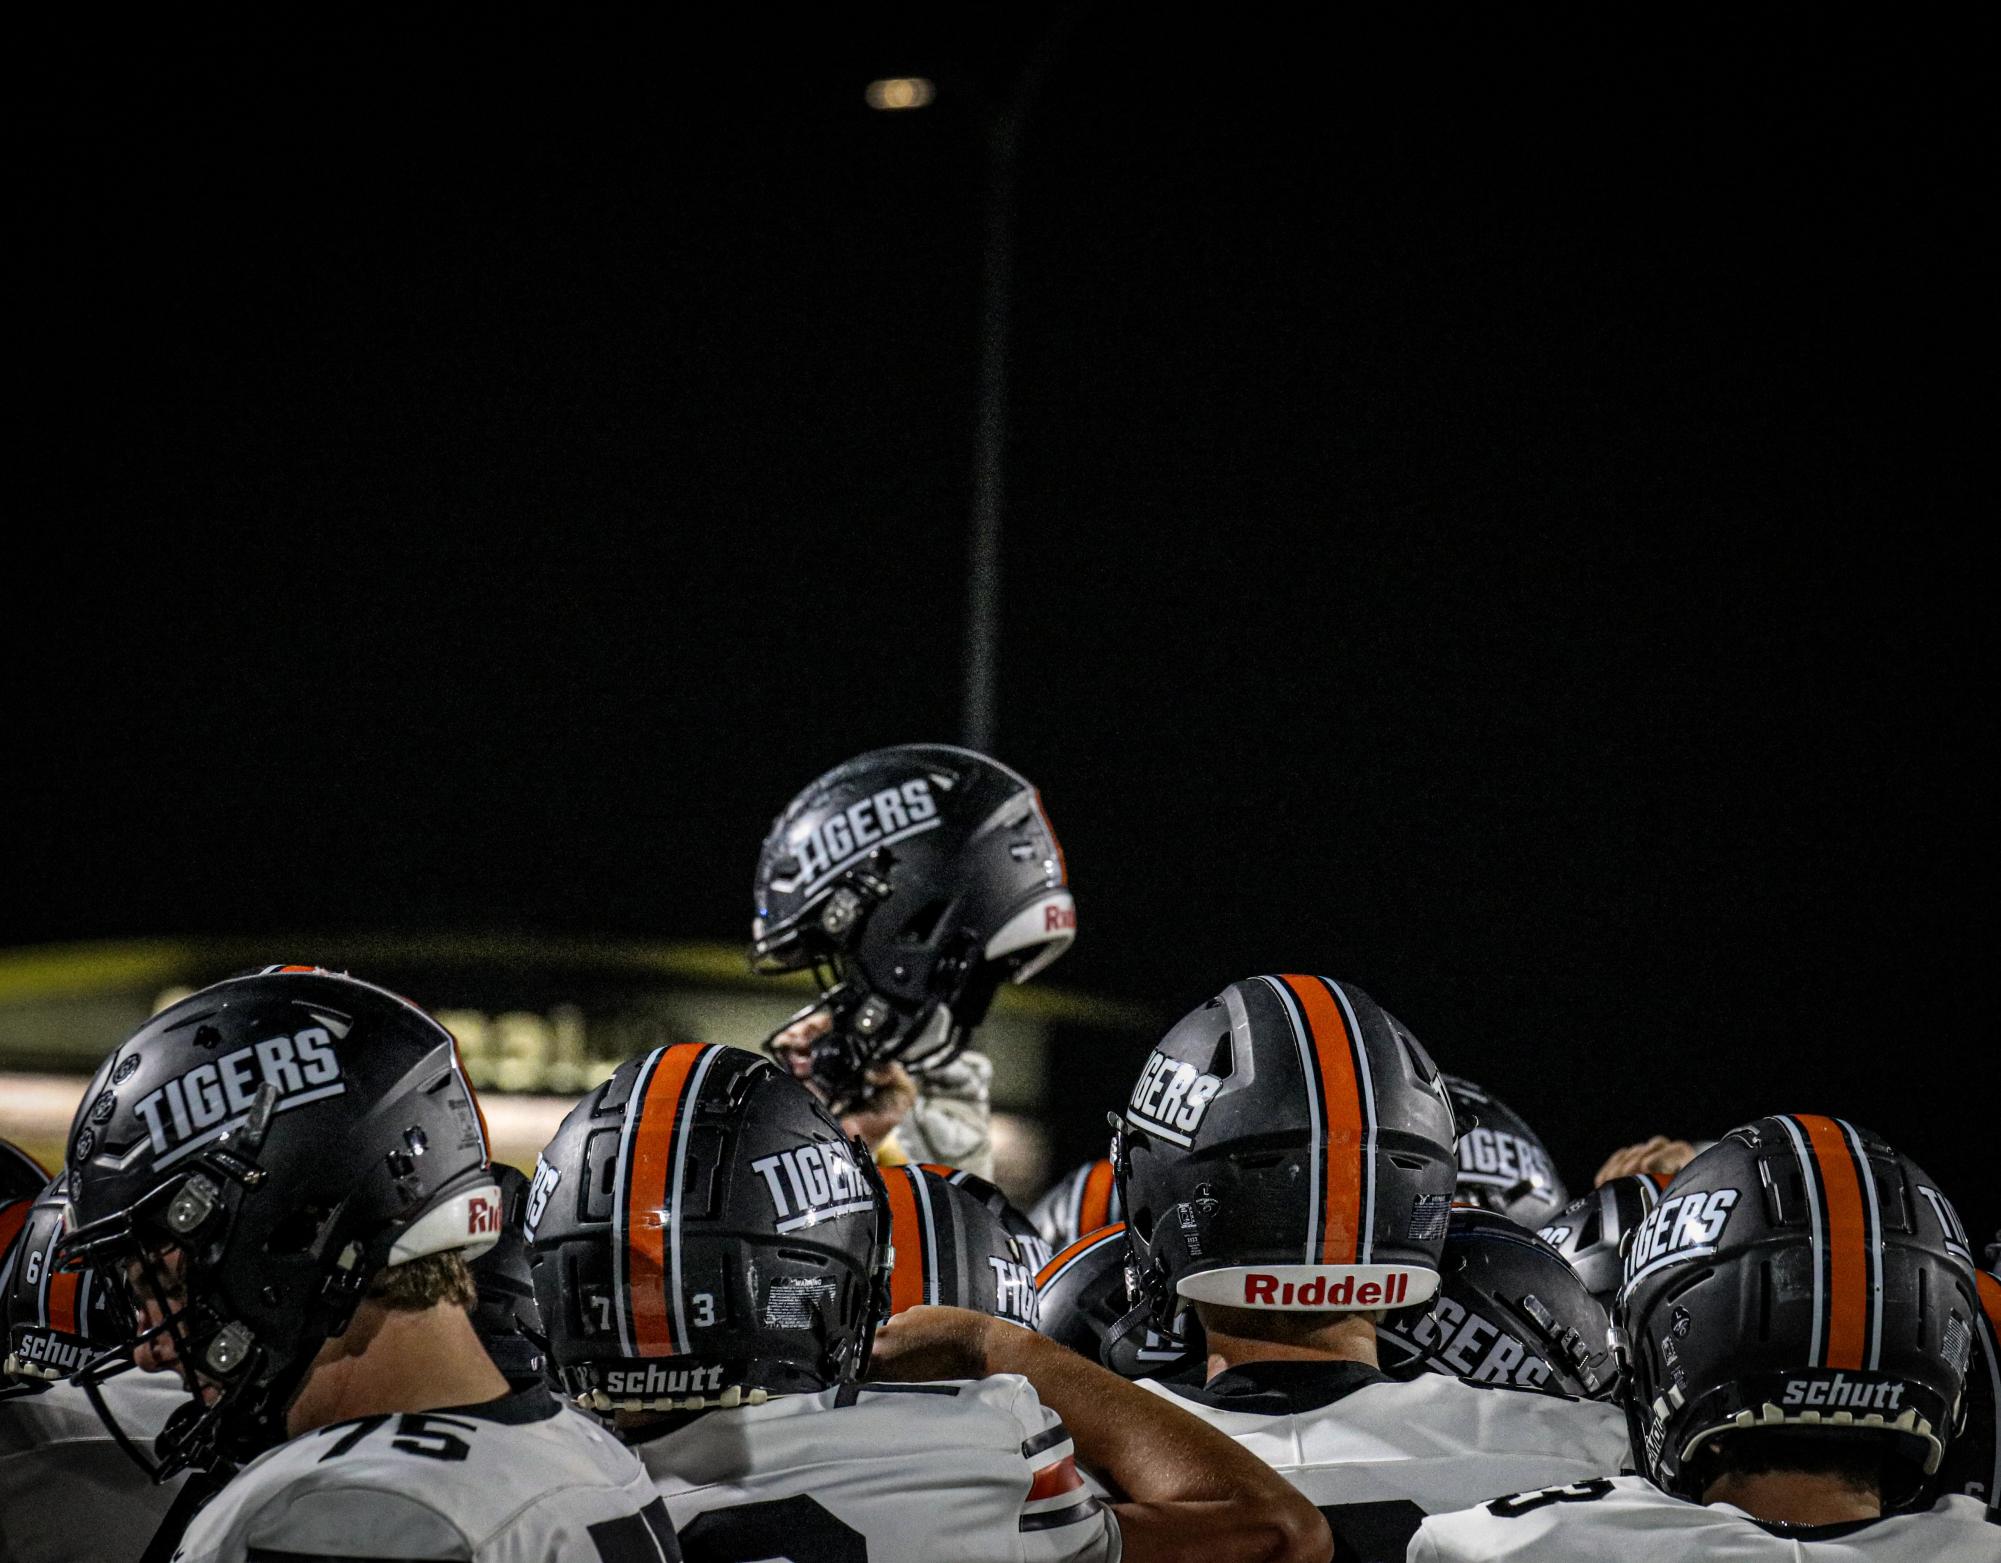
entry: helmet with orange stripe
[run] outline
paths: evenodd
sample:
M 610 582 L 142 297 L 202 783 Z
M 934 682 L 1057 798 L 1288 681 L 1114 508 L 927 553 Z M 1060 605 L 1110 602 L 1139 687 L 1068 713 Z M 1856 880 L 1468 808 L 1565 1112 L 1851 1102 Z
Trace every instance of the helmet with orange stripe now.
M 1113 1164 L 1109 1158 L 1100 1158 L 1072 1170 L 1050 1187 L 1029 1211 L 1029 1216 L 1052 1249 L 1063 1248 L 1080 1237 L 1122 1220 Z
M 838 1103 L 856 1093 L 869 1066 L 894 1061 L 918 1070 L 943 1065 L 963 1049 L 1003 981 L 1024 982 L 1062 955 L 1074 937 L 1076 917 L 1063 854 L 1035 787 L 1012 769 L 973 751 L 945 745 L 904 745 L 864 753 L 817 778 L 786 806 L 763 843 L 756 872 L 752 964 L 760 972 L 814 971 L 822 996 L 793 1020 L 825 1010 L 833 1024 L 813 1045 L 813 1076 Z
M 1016 1206 L 996 1184 L 965 1169 L 927 1162 L 918 1164 L 926 1171 L 942 1178 L 980 1203 L 999 1223 L 1014 1243 L 1022 1260 L 1029 1265 L 1031 1273 L 1040 1269 L 1051 1258 L 1052 1249 L 1030 1217 Z
M 15 1381 L 50 1382 L 70 1377 L 95 1356 L 118 1347 L 129 1335 L 116 1309 L 116 1289 L 102 1285 L 91 1270 L 63 1270 L 55 1258 L 68 1221 L 68 1181 L 66 1172 L 22 1204 L 22 1221 L 0 1265 L 0 1346 L 5 1348 L 0 1374 Z
M 1609 1311 L 1623 1278 L 1623 1254 L 1633 1232 L 1658 1203 L 1661 1188 L 1670 1180 L 1665 1175 L 1638 1173 L 1612 1179 L 1574 1200 L 1540 1229 L 1539 1235 L 1562 1254 L 1599 1305 Z
M 1003 1318 L 1031 1329 L 1036 1327 L 1035 1265 L 977 1191 L 951 1179 L 950 1170 L 908 1165 L 880 1169 L 891 1216 L 894 1262 L 891 1278 L 891 1314 L 924 1304 L 966 1308 Z
M 1237 982 L 1178 1022 L 1154 1048 L 1115 1128 L 1113 1157 L 1147 1323 L 1170 1331 L 1183 1298 L 1237 1308 L 1295 1311 L 1363 1311 L 1421 1304 L 1435 1292 L 1454 1178 L 1453 1114 L 1438 1070 L 1412 1035 L 1359 989 L 1318 976 L 1274 975 Z M 1142 1322 L 1137 1308 L 1126 1329 Z
M 874 1163 L 805 1087 L 756 1053 L 720 1045 L 676 1044 L 627 1062 L 573 1108 L 540 1156 L 524 1212 L 531 1267 L 552 1369 L 568 1391 L 593 1411 L 653 1411 L 760 1402 L 772 1394 L 811 1391 L 854 1380 L 866 1362 L 875 1326 L 888 1307 L 889 1213 Z
M 11 1249 L 28 1217 L 31 1208 L 49 1182 L 49 1174 L 33 1157 L 11 1142 L 0 1138 L 0 1276 L 4 1276 Z M 4 1336 L 0 1336 L 0 1345 L 4 1345 Z
M 1497 1212 L 1532 1231 L 1551 1219 L 1569 1201 L 1568 1191 L 1541 1140 L 1520 1115 L 1486 1089 L 1463 1077 L 1447 1074 L 1443 1077 L 1453 1106 L 1458 1133 L 1455 1202 Z
M 1087 1234 L 1060 1249 L 1037 1275 L 1039 1330 L 1062 1345 L 1131 1379 L 1150 1378 L 1174 1373 L 1202 1358 L 1203 1328 L 1191 1309 L 1183 1307 L 1172 1332 L 1147 1328 L 1119 1334 L 1119 1326 L 1134 1305 L 1131 1255 L 1122 1222 Z
M 308 967 L 272 967 L 212 985 L 161 1011 L 110 1054 L 86 1089 L 68 1137 L 71 1228 L 57 1249 L 62 1267 L 85 1266 L 123 1290 L 141 1344 L 206 1393 L 176 1414 L 156 1444 L 163 1472 L 239 1462 L 285 1439 L 285 1414 L 326 1340 L 343 1332 L 381 1271 L 438 1253 L 478 1254 L 494 1244 L 502 1218 L 480 1111 L 449 1032 L 408 1000 L 361 980 Z
M 1907 1502 L 1939 1464 L 1964 1416 L 1964 1385 L 1979 1312 L 1971 1256 L 1955 1213 L 1932 1178 L 1880 1138 L 1842 1119 L 1800 1114 L 1772 1116 L 1734 1130 L 1682 1168 L 1628 1243 L 1614 1320 L 1637 1462 L 1662 1489 L 1698 1501 L 1720 1475 L 1784 1460 L 1809 1470 L 1817 1458 L 1846 1469 L 1867 1465 L 1888 1507 Z

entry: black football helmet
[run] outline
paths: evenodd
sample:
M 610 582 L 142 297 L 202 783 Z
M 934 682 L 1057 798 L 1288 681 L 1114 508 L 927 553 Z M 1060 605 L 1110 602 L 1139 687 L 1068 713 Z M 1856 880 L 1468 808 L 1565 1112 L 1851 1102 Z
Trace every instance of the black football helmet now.
M 1171 1332 L 1150 1327 L 1121 1334 L 1119 1327 L 1140 1299 L 1135 1293 L 1132 1258 L 1123 1222 L 1090 1233 L 1062 1248 L 1037 1275 L 1040 1332 L 1085 1357 L 1135 1380 L 1173 1374 L 1204 1359 L 1203 1328 L 1193 1309 L 1184 1305 Z
M 499 1238 L 492 1248 L 472 1261 L 470 1268 L 477 1287 L 478 1302 L 471 1315 L 473 1325 L 493 1362 L 510 1381 L 541 1378 L 546 1365 L 539 1314 L 522 1223 L 530 1181 L 514 1166 L 499 1164 L 492 1169 L 502 1198 L 502 1222 Z
M 1457 1146 L 1458 1170 L 1454 1202 L 1501 1213 L 1532 1232 L 1548 1222 L 1568 1203 L 1569 1195 L 1541 1140 L 1518 1114 L 1481 1087 L 1459 1076 L 1444 1075 L 1460 1134 Z
M 1408 1378 L 1435 1371 L 1475 1383 L 1592 1399 L 1609 1399 L 1616 1390 L 1618 1373 L 1609 1341 L 1609 1318 L 1552 1246 L 1496 1213 L 1461 1206 L 1451 1211 L 1441 1266 L 1441 1285 L 1430 1306 L 1394 1311 L 1378 1330 L 1380 1362 L 1390 1376 Z
M 1965 1422 L 1949 1446 L 1941 1467 L 1921 1497 L 1920 1505 L 1934 1504 L 1939 1496 L 1958 1493 L 1974 1497 L 1991 1508 L 1996 1506 L 2001 1490 L 2001 1254 L 1991 1247 L 1987 1252 L 1987 1268 L 1974 1275 L 1981 1316 L 1976 1322 L 1975 1347 L 1967 1370 Z
M 820 776 L 786 806 L 763 845 L 756 874 L 752 964 L 758 972 L 814 971 L 822 996 L 794 1019 L 825 1009 L 832 1029 L 814 1044 L 814 1075 L 839 1105 L 859 1090 L 867 1067 L 894 1060 L 917 1070 L 942 1066 L 963 1049 L 1002 981 L 1024 982 L 1062 955 L 1074 937 L 1076 918 L 1064 857 L 1035 788 L 1015 771 L 973 751 L 942 745 L 907 745 L 868 752 Z
M 38 1195 L 16 1204 L 24 1218 L 0 1267 L 0 1376 L 13 1380 L 51 1382 L 70 1377 L 98 1355 L 115 1350 L 131 1336 L 119 1288 L 104 1285 L 90 1269 L 63 1269 L 56 1259 L 68 1226 L 68 1178 L 65 1172 L 52 1179 Z
M 275 967 L 210 986 L 155 1015 L 101 1064 L 69 1132 L 69 1196 L 73 1225 L 58 1247 L 59 1258 L 125 1285 L 134 1316 L 142 1299 L 181 1298 L 137 1340 L 168 1337 L 183 1376 L 221 1391 L 212 1405 L 191 1400 L 156 1443 L 163 1473 L 240 1461 L 284 1439 L 284 1414 L 324 1341 L 344 1331 L 378 1271 L 428 1254 L 458 1249 L 470 1257 L 494 1244 L 502 1218 L 481 1115 L 450 1034 L 413 1004 L 369 983 L 309 967 Z
M 1615 1340 L 1628 1378 L 1626 1397 L 1636 1459 L 1657 1486 L 1699 1502 L 1736 1432 L 1807 1429 L 1810 1436 L 1877 1438 L 1890 1474 L 1885 1506 L 1902 1505 L 1937 1467 L 1963 1416 L 1965 1379 L 1980 1311 L 1969 1255 L 1949 1203 L 1923 1170 L 1877 1137 L 1841 1119 L 1784 1114 L 1735 1129 L 1677 1173 L 1627 1246 L 1624 1281 L 1614 1307 Z
M 1575 1199 L 1541 1228 L 1538 1235 L 1564 1256 L 1592 1296 L 1608 1313 L 1622 1281 L 1624 1245 L 1658 1203 L 1660 1191 L 1670 1179 L 1660 1174 L 1632 1174 L 1616 1178 Z
M 0 1207 L 22 1198 L 34 1200 L 47 1185 L 51 1174 L 23 1148 L 6 1139 L 0 1139 Z M 0 1238 L 0 1254 L 5 1252 L 5 1240 Z
M 889 1212 L 875 1164 L 806 1088 L 759 1055 L 729 1046 L 677 1043 L 628 1062 L 572 1109 L 540 1157 L 524 1215 L 533 1278 L 552 1368 L 567 1391 L 592 1410 L 665 1410 L 761 1402 L 771 1394 L 814 1390 L 854 1380 L 866 1362 L 876 1323 L 888 1311 Z
M 1029 1266 L 1031 1275 L 1047 1263 L 1053 1252 L 1030 1217 L 1013 1204 L 999 1187 L 990 1181 L 966 1170 L 941 1164 L 925 1162 L 918 1164 L 926 1171 L 944 1179 L 979 1201 L 999 1222 L 1013 1240 L 1022 1258 Z
M 1240 980 L 1178 1022 L 1155 1047 L 1115 1128 L 1113 1158 L 1147 1323 L 1170 1333 L 1183 1298 L 1239 1307 L 1321 1312 L 1389 1308 L 1425 1302 L 1436 1288 L 1453 1181 L 1453 1113 L 1438 1070 L 1412 1035 L 1360 990 L 1317 976 L 1282 975 Z
M 927 1167 L 910 1165 L 880 1169 L 890 1210 L 894 1258 L 891 1286 L 891 1314 L 922 1304 L 957 1306 L 1004 1318 L 1030 1329 L 1036 1328 L 1035 1267 L 977 1191 Z
M 1109 1158 L 1100 1158 L 1071 1171 L 1044 1193 L 1028 1214 L 1052 1251 L 1068 1246 L 1082 1236 L 1123 1221 L 1113 1164 Z

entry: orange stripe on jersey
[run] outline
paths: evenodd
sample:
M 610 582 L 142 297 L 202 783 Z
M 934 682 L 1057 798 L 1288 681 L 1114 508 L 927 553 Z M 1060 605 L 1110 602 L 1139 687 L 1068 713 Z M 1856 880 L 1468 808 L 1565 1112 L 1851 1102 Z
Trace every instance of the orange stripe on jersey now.
M 51 1331 L 71 1335 L 80 1334 L 77 1316 L 77 1298 L 81 1274 L 74 1271 L 58 1271 L 49 1276 L 47 1322 Z
M 923 1222 L 912 1181 L 923 1173 L 908 1169 L 894 1169 L 884 1179 L 891 1219 L 891 1239 L 895 1254 L 891 1283 L 891 1313 L 895 1314 L 923 1303 L 925 1263 Z
M 1125 1224 L 1121 1222 L 1088 1233 L 1074 1241 L 1053 1256 L 1037 1274 L 1036 1283 L 1038 1287 L 1047 1283 L 1064 1266 L 1102 1242 L 1124 1232 Z
M 3 1259 L 26 1221 L 33 1204 L 32 1199 L 25 1198 L 0 1206 L 0 1259 Z
M 635 1348 L 640 1355 L 674 1355 L 667 1226 L 674 1149 L 689 1076 L 705 1049 L 703 1044 L 678 1044 L 665 1050 L 648 1081 L 628 1155 L 631 1159 L 626 1215 L 627 1236 L 628 1300 Z
M 1841 1125 L 1821 1115 L 1795 1115 L 1795 1120 L 1805 1132 L 1820 1170 L 1825 1206 L 1823 1216 L 1826 1230 L 1828 1284 L 1825 1367 L 1852 1369 L 1864 1368 L 1868 1344 L 1869 1278 L 1869 1234 L 1860 1173 Z
M 1979 1300 L 1991 1328 L 2001 1338 L 2001 1279 L 1985 1271 L 1977 1271 L 1975 1276 Z
M 1087 1173 L 1079 1200 L 1078 1229 L 1080 1233 L 1094 1232 L 1110 1222 L 1112 1199 L 1115 1187 L 1115 1175 L 1113 1165 L 1107 1158 L 1092 1163 Z
M 1035 1472 L 1025 1501 L 1034 1502 L 1079 1489 L 1084 1485 L 1077 1470 L 1074 1456 L 1067 1457 Z
M 1361 1168 L 1367 1152 L 1365 1119 L 1349 1036 L 1342 1010 L 1320 978 L 1288 974 L 1280 978 L 1292 992 L 1305 1018 L 1318 1064 L 1323 1110 L 1323 1155 L 1326 1190 L 1321 1233 L 1320 1263 L 1347 1264 L 1359 1262 L 1361 1219 Z

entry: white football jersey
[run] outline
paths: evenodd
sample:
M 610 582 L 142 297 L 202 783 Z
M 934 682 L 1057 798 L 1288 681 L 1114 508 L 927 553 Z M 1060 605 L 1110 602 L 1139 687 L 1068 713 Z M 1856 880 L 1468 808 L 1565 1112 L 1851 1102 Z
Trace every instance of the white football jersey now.
M 1141 1381 L 1143 1387 L 1172 1400 L 1262 1458 L 1320 1508 L 1334 1530 L 1342 1563 L 1398 1563 L 1424 1515 L 1455 1510 L 1525 1486 L 1549 1486 L 1617 1473 L 1627 1465 L 1627 1428 L 1622 1413 L 1608 1405 L 1512 1389 L 1478 1386 L 1438 1373 L 1398 1382 L 1361 1363 L 1288 1361 L 1240 1364 L 1200 1388 L 1189 1382 Z
M 1759 1521 L 1727 1504 L 1702 1505 L 1672 1497 L 1638 1476 L 1596 1480 L 1501 1498 L 1470 1509 L 1425 1520 L 1407 1555 L 1411 1563 L 1713 1563 L 2001 1563 L 2001 1529 L 1977 1501 L 1957 1495 L 1941 1499 L 1932 1509 L 1874 1520 L 1817 1526 L 1783 1526 Z
M 978 1381 L 844 1386 L 821 1393 L 781 1396 L 758 1406 L 708 1411 L 634 1446 L 667 1502 L 689 1563 L 782 1558 L 802 1563 L 1116 1563 L 1122 1548 L 1116 1518 L 1084 1485 L 1064 1426 L 1020 1375 L 998 1375 Z
M 0 1400 L 0 1558 L 10 1563 L 98 1563 L 102 1559 L 136 1559 L 142 1554 L 186 1477 L 157 1486 L 119 1447 L 80 1388 L 66 1380 L 37 1393 Z M 108 1409 L 141 1450 L 149 1452 L 167 1417 L 190 1399 L 176 1376 L 126 1371 L 104 1382 L 100 1390 Z
M 362 1558 L 488 1563 L 670 1563 L 680 1557 L 662 1504 L 640 1463 L 607 1431 L 539 1386 L 484 1404 L 415 1413 L 377 1415 L 330 1425 L 286 1442 L 247 1465 L 194 1520 L 175 1555 L 176 1563 L 340 1563 Z

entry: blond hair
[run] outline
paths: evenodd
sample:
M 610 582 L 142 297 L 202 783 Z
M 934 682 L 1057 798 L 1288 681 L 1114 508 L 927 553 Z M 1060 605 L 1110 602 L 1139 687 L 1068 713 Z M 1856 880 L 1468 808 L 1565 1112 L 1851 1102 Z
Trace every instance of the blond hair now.
M 379 1271 L 371 1285 L 368 1297 L 391 1311 L 424 1311 L 441 1304 L 451 1304 L 470 1311 L 477 1303 L 477 1285 L 462 1254 L 455 1250 L 425 1255 Z

